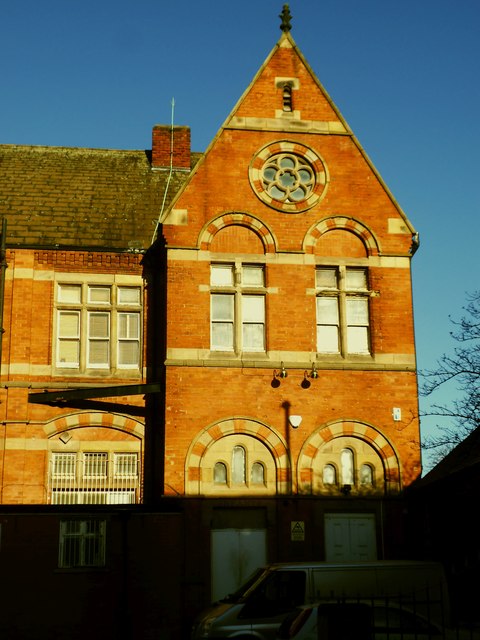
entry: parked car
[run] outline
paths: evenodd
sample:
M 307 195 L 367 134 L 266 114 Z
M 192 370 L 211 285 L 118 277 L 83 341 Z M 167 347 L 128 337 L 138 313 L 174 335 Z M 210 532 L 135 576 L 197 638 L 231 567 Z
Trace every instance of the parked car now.
M 406 605 L 383 598 L 366 601 L 337 601 L 306 606 L 299 608 L 284 619 L 277 636 L 278 640 L 353 640 L 425 640 L 473 640 L 474 636 L 470 630 L 463 633 L 458 629 L 451 630 L 434 622 L 412 609 L 416 603 L 411 601 Z
M 429 562 L 403 561 L 375 561 L 377 562 L 335 564 L 324 562 L 285 563 L 269 565 L 260 569 L 236 592 L 213 604 L 198 617 L 193 626 L 192 639 L 241 637 L 241 639 L 274 640 L 285 617 L 297 607 L 336 597 L 369 598 L 376 596 L 388 597 L 400 593 L 414 593 L 418 602 L 425 602 L 428 598 L 431 618 L 439 619 L 448 614 L 448 598 L 445 577 L 441 565 Z

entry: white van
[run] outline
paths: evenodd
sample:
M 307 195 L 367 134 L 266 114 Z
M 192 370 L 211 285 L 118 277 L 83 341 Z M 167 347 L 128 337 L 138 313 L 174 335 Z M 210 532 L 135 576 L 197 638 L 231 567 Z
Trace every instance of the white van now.
M 377 562 L 335 564 L 323 562 L 309 563 L 288 563 L 274 564 L 258 569 L 238 591 L 213 604 L 199 616 L 194 625 L 192 633 L 192 640 L 207 638 L 228 638 L 270 640 L 275 639 L 279 627 L 286 615 L 296 607 L 334 598 L 390 598 L 395 601 L 409 600 L 414 603 L 417 611 L 422 611 L 438 623 L 446 624 L 449 614 L 447 586 L 442 566 L 438 563 L 409 561 L 375 561 Z

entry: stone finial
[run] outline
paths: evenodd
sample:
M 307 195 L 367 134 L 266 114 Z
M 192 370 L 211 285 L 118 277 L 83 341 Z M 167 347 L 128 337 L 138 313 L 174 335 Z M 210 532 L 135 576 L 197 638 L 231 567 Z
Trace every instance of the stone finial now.
M 282 12 L 279 16 L 281 19 L 281 24 L 280 29 L 285 33 L 290 31 L 291 29 L 291 22 L 290 22 L 292 17 L 290 13 L 289 6 L 288 4 L 284 4 L 283 7 Z

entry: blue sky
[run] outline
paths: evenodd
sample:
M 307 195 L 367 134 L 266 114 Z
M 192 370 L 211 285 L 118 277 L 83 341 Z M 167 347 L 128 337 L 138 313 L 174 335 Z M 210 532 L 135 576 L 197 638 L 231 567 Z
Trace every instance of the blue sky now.
M 480 183 L 480 1 L 468 0 L 291 0 L 292 36 L 358 138 L 399 203 L 420 234 L 421 245 L 412 262 L 418 363 L 420 369 L 432 367 L 443 352 L 453 349 L 449 316 L 459 317 L 467 293 L 479 289 Z M 191 126 L 193 151 L 204 150 L 280 36 L 281 0 L 184 0 L 180 2 L 150 0 L 3 0 L 0 6 L 0 143 L 133 149 L 150 149 L 152 125 L 171 122 L 171 100 L 175 99 L 174 123 Z M 423 420 L 424 434 L 434 428 L 435 420 Z

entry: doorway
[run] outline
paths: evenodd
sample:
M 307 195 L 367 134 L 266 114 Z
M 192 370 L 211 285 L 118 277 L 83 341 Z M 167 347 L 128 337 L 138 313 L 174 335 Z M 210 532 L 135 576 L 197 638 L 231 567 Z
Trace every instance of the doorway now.
M 356 562 L 377 560 L 376 529 L 375 514 L 325 514 L 325 559 L 329 562 L 340 562 L 351 561 Z
M 266 529 L 217 529 L 211 531 L 211 574 L 212 578 L 211 591 L 211 600 L 215 601 L 237 590 L 250 576 L 257 568 L 263 566 L 266 562 Z

